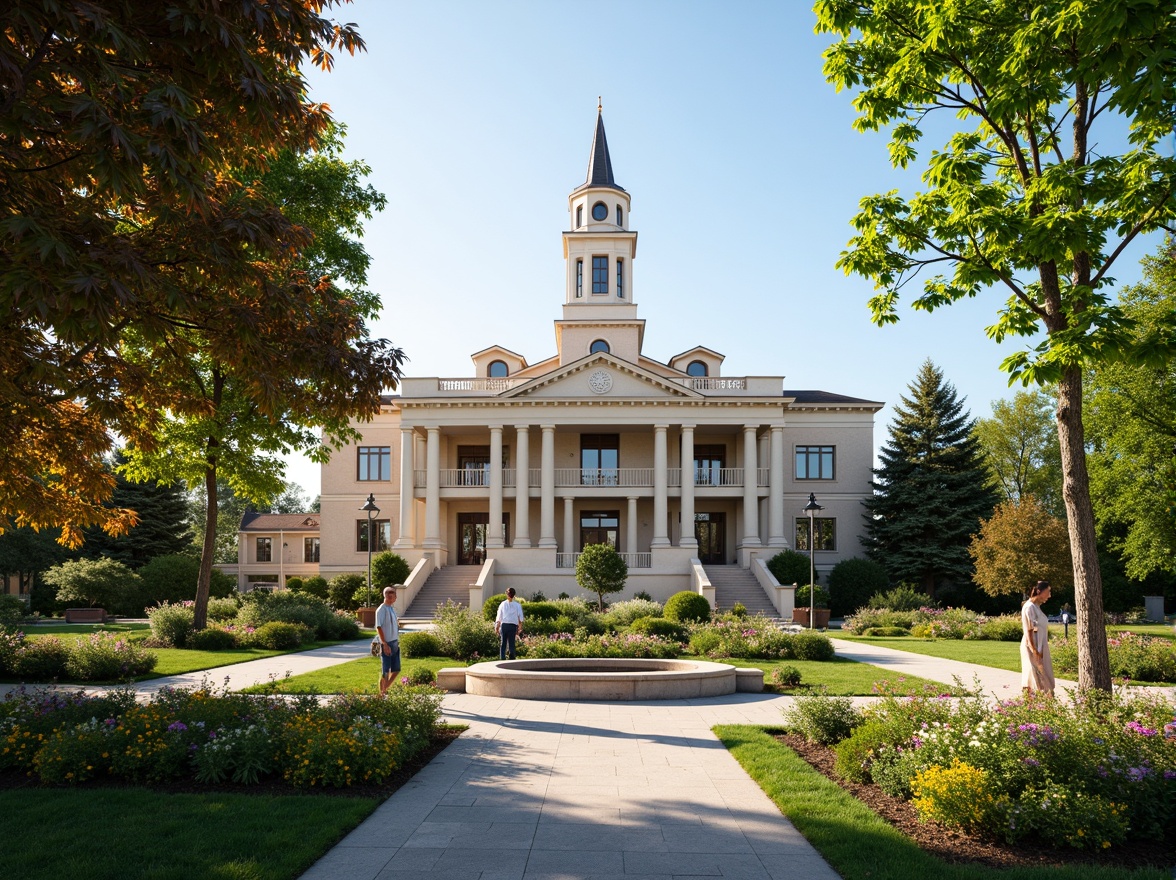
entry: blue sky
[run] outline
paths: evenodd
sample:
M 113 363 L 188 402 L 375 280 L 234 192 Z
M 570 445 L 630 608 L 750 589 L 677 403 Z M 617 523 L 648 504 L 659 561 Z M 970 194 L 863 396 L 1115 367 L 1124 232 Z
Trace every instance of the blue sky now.
M 370 287 L 381 295 L 385 310 L 371 330 L 406 350 L 409 376 L 469 376 L 472 353 L 497 343 L 536 361 L 555 353 L 553 325 L 564 299 L 561 231 L 568 227 L 567 194 L 583 182 L 600 95 L 616 179 L 632 196 L 631 224 L 639 235 L 632 294 L 647 325 L 643 353 L 661 361 L 700 343 L 725 354 L 725 375 L 784 375 L 787 389 L 818 389 L 894 404 L 927 357 L 941 367 L 975 417 L 990 415 L 991 401 L 1013 395 L 998 365 L 1016 347 L 995 345 L 984 334 L 1006 296 L 996 291 L 927 316 L 903 305 L 899 325 L 874 327 L 866 306 L 873 286 L 833 267 L 851 235 L 850 221 L 862 196 L 891 189 L 918 190 L 918 170 L 898 173 L 889 166 L 885 136 L 853 132 L 851 97 L 824 82 L 821 54 L 829 40 L 816 36 L 810 4 L 801 0 L 702 2 L 695 0 L 476 2 L 471 0 L 360 0 L 331 14 L 359 25 L 367 53 L 337 57 L 333 73 L 311 73 L 312 100 L 325 102 L 347 127 L 346 154 L 372 165 L 371 183 L 388 197 L 390 206 L 366 225 Z M 289 475 L 313 496 L 319 491 L 317 466 L 292 459 Z M 1140 247 L 1114 273 L 1122 283 L 1138 280 Z M 875 443 L 883 444 L 893 413 L 890 404 L 875 419 Z M 928 136 L 922 154 L 943 143 L 943 136 Z

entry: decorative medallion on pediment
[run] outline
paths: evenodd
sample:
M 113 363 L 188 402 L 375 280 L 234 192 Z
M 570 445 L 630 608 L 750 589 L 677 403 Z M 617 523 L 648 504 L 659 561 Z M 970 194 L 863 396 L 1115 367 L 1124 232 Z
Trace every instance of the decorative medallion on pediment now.
M 604 394 L 609 392 L 613 386 L 613 380 L 611 375 L 607 370 L 599 369 L 592 372 L 588 379 L 588 384 L 591 391 L 597 394 Z

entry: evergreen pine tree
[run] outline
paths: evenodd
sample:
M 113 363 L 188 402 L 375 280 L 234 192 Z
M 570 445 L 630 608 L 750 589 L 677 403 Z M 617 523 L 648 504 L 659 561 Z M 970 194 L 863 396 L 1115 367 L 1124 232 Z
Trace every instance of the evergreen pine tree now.
M 927 359 L 895 412 L 889 439 L 880 454 L 881 467 L 874 470 L 874 496 L 866 501 L 867 551 L 870 557 L 885 566 L 892 580 L 917 584 L 933 597 L 939 585 L 971 580 L 972 566 L 968 551 L 970 536 L 978 532 L 981 520 L 990 516 L 998 499 L 991 486 L 980 447 L 973 434 L 973 422 L 952 386 L 933 363 Z

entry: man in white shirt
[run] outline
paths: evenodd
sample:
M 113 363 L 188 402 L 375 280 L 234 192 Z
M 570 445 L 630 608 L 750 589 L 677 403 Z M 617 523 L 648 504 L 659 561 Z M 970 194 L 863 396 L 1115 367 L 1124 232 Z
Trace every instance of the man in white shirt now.
M 399 641 L 398 620 L 394 607 L 397 593 L 395 587 L 389 586 L 383 589 L 384 602 L 377 608 L 375 619 L 377 635 L 381 645 L 381 675 L 379 686 L 381 696 L 385 695 L 394 678 L 401 668 Z
M 506 595 L 506 600 L 499 605 L 496 616 L 495 629 L 500 638 L 500 660 L 506 660 L 508 652 L 510 660 L 516 659 L 516 637 L 522 634 L 523 618 L 523 611 L 520 603 L 515 600 L 515 588 L 508 588 Z

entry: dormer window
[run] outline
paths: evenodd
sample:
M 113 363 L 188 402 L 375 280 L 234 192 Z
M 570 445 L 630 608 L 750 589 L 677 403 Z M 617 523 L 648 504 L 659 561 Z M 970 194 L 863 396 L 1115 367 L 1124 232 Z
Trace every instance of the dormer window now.
M 489 378 L 506 378 L 509 374 L 509 370 L 505 362 L 498 360 L 494 360 L 488 366 L 488 370 L 487 374 Z
M 707 364 L 699 360 L 695 360 L 689 364 L 686 371 L 689 376 L 696 377 L 704 377 L 708 376 L 708 369 Z
M 590 344 L 590 353 L 610 353 L 610 346 L 604 339 L 597 339 Z
M 608 215 L 608 207 L 602 202 L 596 202 L 592 209 L 592 218 L 598 222 L 602 222 L 606 220 Z

